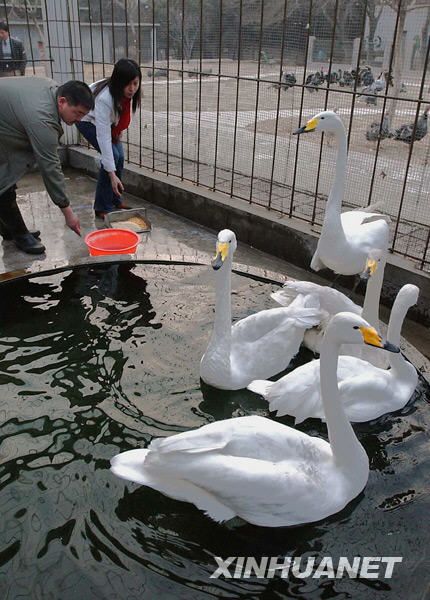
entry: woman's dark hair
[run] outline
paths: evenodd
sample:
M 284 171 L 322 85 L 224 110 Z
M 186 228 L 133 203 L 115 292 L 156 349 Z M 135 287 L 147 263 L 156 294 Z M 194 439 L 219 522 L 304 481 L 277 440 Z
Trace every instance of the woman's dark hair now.
M 134 60 L 126 58 L 122 58 L 115 63 L 114 68 L 110 77 L 98 82 L 93 91 L 94 98 L 107 86 L 113 98 L 115 111 L 119 114 L 121 113 L 121 104 L 124 89 L 131 81 L 137 77 L 139 78 L 139 86 L 132 100 L 132 109 L 134 113 L 141 102 L 141 84 L 142 74 L 139 66 Z

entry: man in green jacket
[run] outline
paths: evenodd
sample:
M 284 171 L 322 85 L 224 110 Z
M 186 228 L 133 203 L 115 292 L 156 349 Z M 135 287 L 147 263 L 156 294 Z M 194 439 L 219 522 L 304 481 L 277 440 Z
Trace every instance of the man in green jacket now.
M 46 189 L 53 202 L 62 210 L 66 224 L 79 235 L 80 225 L 78 217 L 74 214 L 65 191 L 65 182 L 58 153 L 59 139 L 63 134 L 61 119 L 68 125 L 73 125 L 89 112 L 95 105 L 90 88 L 85 83 L 78 81 L 70 81 L 60 86 L 51 80 L 33 77 L 22 77 L 1 79 L 0 84 L 0 234 L 5 239 L 13 239 L 18 248 L 30 254 L 41 254 L 46 250 L 38 239 L 38 232 L 31 234 L 27 229 L 16 201 L 16 182 L 36 163 L 43 178 Z

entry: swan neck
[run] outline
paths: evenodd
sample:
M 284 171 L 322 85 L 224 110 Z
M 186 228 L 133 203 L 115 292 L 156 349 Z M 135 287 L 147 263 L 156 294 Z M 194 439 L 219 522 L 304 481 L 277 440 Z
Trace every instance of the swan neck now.
M 332 188 L 329 195 L 326 210 L 326 218 L 329 217 L 332 224 L 335 218 L 340 223 L 341 208 L 345 190 L 347 159 L 347 139 L 345 130 L 342 125 L 342 129 L 336 132 L 335 135 L 338 147 L 334 180 Z
M 360 460 L 364 451 L 360 444 L 346 415 L 340 396 L 337 379 L 337 369 L 340 345 L 331 339 L 328 331 L 324 338 L 320 358 L 320 370 L 321 394 L 323 407 L 327 424 L 329 440 L 335 460 L 340 465 L 351 468 Z
M 215 284 L 216 302 L 215 307 L 214 334 L 215 338 L 224 338 L 226 342 L 231 336 L 231 265 L 232 267 L 231 259 L 226 259 L 226 261 L 223 265 L 220 270 L 215 273 Z
M 400 346 L 401 334 L 401 329 L 410 305 L 403 302 L 397 302 L 397 299 L 396 299 L 391 310 L 387 334 L 387 340 L 397 346 Z M 412 365 L 406 362 L 401 353 L 393 353 L 389 353 L 389 362 L 394 374 L 402 378 L 402 375 L 407 375 L 411 370 Z
M 384 276 L 385 263 L 385 259 L 382 259 L 374 275 L 370 277 L 367 283 L 362 313 L 362 317 L 374 327 L 379 330 L 379 309 L 380 299 Z

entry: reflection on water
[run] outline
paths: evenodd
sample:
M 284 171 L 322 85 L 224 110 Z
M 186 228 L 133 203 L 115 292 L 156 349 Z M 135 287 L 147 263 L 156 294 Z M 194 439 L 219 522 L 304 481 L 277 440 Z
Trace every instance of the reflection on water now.
M 210 333 L 214 307 L 213 291 L 204 275 L 200 281 L 195 267 L 119 263 L 81 268 L 0 285 L 0 507 L 0 588 L 5 598 L 76 599 L 211 598 L 422 598 L 428 579 L 429 456 L 429 406 L 424 396 L 429 392 L 422 380 L 412 401 L 401 411 L 355 428 L 370 458 L 371 472 L 367 489 L 340 513 L 313 526 L 272 529 L 259 528 L 235 520 L 223 526 L 214 523 L 191 505 L 171 500 L 150 489 L 123 482 L 109 472 L 109 459 L 120 451 L 147 446 L 153 437 L 170 435 L 220 419 L 249 414 L 268 415 L 265 402 L 249 391 L 223 392 L 198 382 L 199 362 Z M 288 556 L 332 556 L 335 564 L 340 556 L 404 556 L 392 580 L 314 579 L 233 580 L 208 578 L 217 566 L 213 556 Z M 270 285 L 242 276 L 233 275 L 233 313 L 237 319 L 271 305 Z M 303 431 L 326 438 L 325 425 L 311 419 L 300 426 Z M 305 350 L 296 359 L 296 365 L 312 358 Z M 292 419 L 283 418 L 279 421 L 292 425 Z

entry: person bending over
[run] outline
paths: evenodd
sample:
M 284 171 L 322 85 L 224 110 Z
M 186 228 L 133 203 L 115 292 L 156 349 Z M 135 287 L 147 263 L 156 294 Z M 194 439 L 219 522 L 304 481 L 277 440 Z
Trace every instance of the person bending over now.
M 95 99 L 95 108 L 86 115 L 77 125 L 80 132 L 86 139 L 101 155 L 101 165 L 96 188 L 94 208 L 96 216 L 103 218 L 107 212 L 127 207 L 122 203 L 121 194 L 125 190 L 121 180 L 124 163 L 124 152 L 121 140 L 122 132 L 128 128 L 131 122 L 132 115 L 140 104 L 142 75 L 138 64 L 133 59 L 123 58 L 117 61 L 110 77 L 94 83 L 90 85 Z
M 80 235 L 80 225 L 78 217 L 74 214 L 65 190 L 65 181 L 58 152 L 59 140 L 63 133 L 61 121 L 69 125 L 73 125 L 85 116 L 94 106 L 92 92 L 86 84 L 80 81 L 69 81 L 59 86 L 52 80 L 34 77 L 16 77 L 2 80 L 0 88 L 0 235 L 5 239 L 13 239 L 18 248 L 29 254 L 41 254 L 46 250 L 38 238 L 38 232 L 33 235 L 28 231 L 16 201 L 16 184 L 36 162 L 48 193 L 55 204 L 62 210 L 67 226 Z

